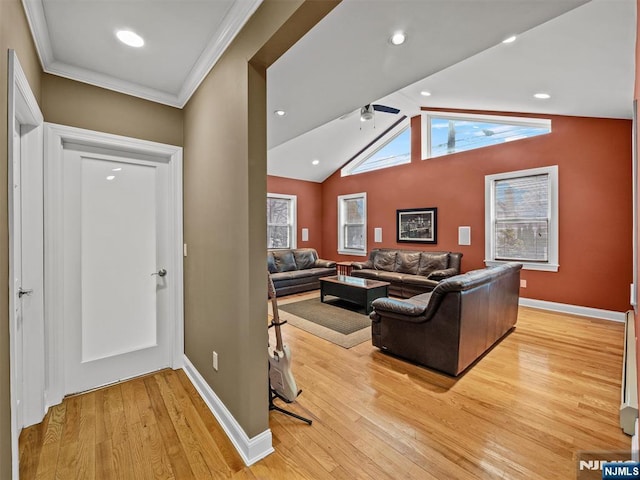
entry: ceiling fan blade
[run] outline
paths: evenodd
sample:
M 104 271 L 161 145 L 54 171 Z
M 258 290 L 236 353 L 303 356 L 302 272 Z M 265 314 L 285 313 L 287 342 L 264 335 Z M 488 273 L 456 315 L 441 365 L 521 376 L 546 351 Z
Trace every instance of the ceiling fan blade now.
M 374 110 L 382 112 L 394 114 L 398 114 L 400 111 L 399 109 L 383 105 L 378 104 L 374 104 L 373 106 Z

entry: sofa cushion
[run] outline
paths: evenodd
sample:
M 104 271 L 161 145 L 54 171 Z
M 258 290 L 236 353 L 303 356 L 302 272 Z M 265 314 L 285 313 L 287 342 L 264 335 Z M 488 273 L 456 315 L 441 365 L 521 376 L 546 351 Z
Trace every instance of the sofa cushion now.
M 373 261 L 374 269 L 388 271 L 393 272 L 395 267 L 396 257 L 397 251 L 393 250 L 389 251 L 382 250 L 377 252 Z
M 356 277 L 373 279 L 377 279 L 382 272 L 383 271 L 379 271 L 371 269 L 365 269 L 359 270 L 353 269 L 350 275 L 351 276 Z
M 275 273 L 278 271 L 276 266 L 274 257 L 272 252 L 268 252 L 267 255 L 267 264 L 269 273 Z
M 274 251 L 273 254 L 278 272 L 285 272 L 290 271 L 297 270 L 297 266 L 295 260 L 293 252 L 290 250 L 284 250 L 282 251 Z
M 421 254 L 419 267 L 418 270 L 418 274 L 421 275 L 426 276 L 430 273 L 435 270 L 442 270 L 448 268 L 448 262 L 449 254 L 445 252 L 443 253 L 422 252 Z
M 430 279 L 426 277 L 418 275 L 411 275 L 405 274 L 402 279 L 402 283 L 406 285 L 411 285 L 425 287 L 430 287 L 432 288 L 439 284 L 437 280 Z
M 335 275 L 335 268 L 313 268 L 310 269 L 276 273 L 272 275 L 272 279 L 277 292 L 278 292 L 284 287 L 308 286 L 312 286 L 312 288 L 319 288 L 319 278 Z M 297 291 L 307 290 L 310 288 L 303 288 Z
M 278 273 L 271 275 L 274 283 L 283 279 L 301 279 L 307 277 L 312 277 L 317 276 L 319 271 L 324 269 L 305 269 L 303 270 L 299 270 L 283 272 Z
M 294 256 L 296 265 L 298 270 L 302 270 L 312 268 L 314 267 L 316 259 L 314 252 L 314 250 L 309 250 L 306 249 L 302 250 L 294 250 Z
M 379 271 L 376 279 L 382 281 L 393 283 L 402 283 L 402 279 L 405 274 L 395 272 Z
M 421 256 L 421 252 L 410 252 L 398 251 L 396 257 L 395 271 L 401 273 L 413 274 L 417 274 Z

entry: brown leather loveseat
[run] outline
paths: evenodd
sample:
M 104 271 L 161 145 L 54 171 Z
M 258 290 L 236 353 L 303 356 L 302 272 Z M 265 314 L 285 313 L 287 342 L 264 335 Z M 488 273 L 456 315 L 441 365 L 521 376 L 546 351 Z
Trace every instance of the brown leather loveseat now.
M 518 310 L 520 272 L 522 265 L 518 263 L 508 263 L 495 267 L 473 271 L 446 279 L 439 283 L 432 292 L 418 295 L 407 300 L 397 300 L 389 298 L 379 298 L 372 303 L 374 310 L 370 315 L 372 322 L 372 344 L 385 351 L 417 363 L 452 375 L 457 376 L 482 355 L 516 325 Z
M 390 282 L 389 291 L 390 295 L 406 298 L 433 290 L 438 283 L 442 280 L 460 273 L 460 268 L 462 253 L 425 251 L 415 251 L 396 249 L 372 249 L 368 262 L 353 262 L 351 276 Z
M 267 266 L 272 278 L 277 296 L 312 290 L 320 288 L 319 278 L 336 275 L 336 262 L 327 260 L 319 259 L 316 249 L 311 248 L 303 248 L 299 249 L 270 250 L 267 255 Z

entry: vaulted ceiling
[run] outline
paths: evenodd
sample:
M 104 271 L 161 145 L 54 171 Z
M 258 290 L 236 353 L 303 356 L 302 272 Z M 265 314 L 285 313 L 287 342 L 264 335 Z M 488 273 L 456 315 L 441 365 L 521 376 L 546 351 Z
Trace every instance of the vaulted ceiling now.
M 400 108 L 400 115 L 415 116 L 423 106 L 620 118 L 631 118 L 634 79 L 635 39 L 635 0 L 345 0 L 268 69 L 268 170 L 270 174 L 321 182 L 397 119 L 398 115 L 376 112 L 375 121 L 361 123 L 358 115 L 346 115 L 371 102 Z M 102 0 L 23 0 L 44 71 L 177 107 L 182 107 L 262 0 L 148 0 L 126 1 Z M 132 29 L 146 40 L 142 48 L 132 48 L 120 43 L 114 35 L 120 29 Z M 389 37 L 399 29 L 405 32 L 408 40 L 401 46 L 390 45 Z M 541 102 L 531 96 L 542 90 L 552 97 Z M 517 35 L 516 41 L 507 45 L 500 42 L 511 35 Z M 285 116 L 273 115 L 274 110 L 285 110 Z M 424 89 L 432 94 L 427 98 L 419 94 Z
M 631 118 L 634 85 L 636 24 L 635 0 L 549 1 L 541 0 L 506 2 L 501 0 L 455 1 L 370 1 L 346 0 L 268 70 L 268 91 L 269 113 L 276 109 L 287 111 L 286 116 L 269 118 L 269 174 L 321 182 L 397 120 L 397 115 L 376 114 L 374 122 L 361 123 L 357 114 L 341 119 L 344 114 L 371 102 L 397 107 L 406 116 L 419 115 L 421 107 L 431 107 L 618 118 Z M 395 30 L 403 30 L 408 35 L 404 46 L 393 46 L 387 40 Z M 550 93 L 551 99 L 539 100 L 532 96 L 539 92 Z M 503 44 L 502 40 L 517 34 L 514 43 Z M 421 96 L 421 91 L 430 91 L 431 97 Z

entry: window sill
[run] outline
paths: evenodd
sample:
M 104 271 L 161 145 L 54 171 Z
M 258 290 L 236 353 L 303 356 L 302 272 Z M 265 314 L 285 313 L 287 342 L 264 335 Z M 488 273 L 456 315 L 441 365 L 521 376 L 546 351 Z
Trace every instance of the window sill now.
M 517 262 L 523 264 L 523 270 L 532 270 L 552 272 L 558 272 L 559 268 L 559 264 L 553 263 L 543 263 L 521 262 Z M 509 262 L 505 261 L 485 260 L 486 266 L 496 266 L 504 264 Z
M 346 255 L 361 256 L 365 257 L 367 256 L 367 252 L 358 251 L 342 250 L 338 250 L 338 254 Z

